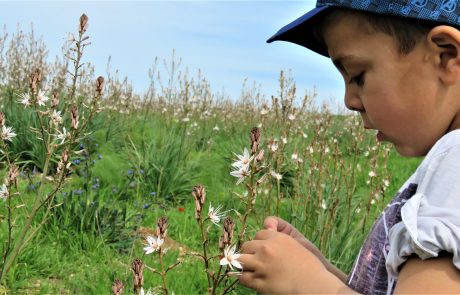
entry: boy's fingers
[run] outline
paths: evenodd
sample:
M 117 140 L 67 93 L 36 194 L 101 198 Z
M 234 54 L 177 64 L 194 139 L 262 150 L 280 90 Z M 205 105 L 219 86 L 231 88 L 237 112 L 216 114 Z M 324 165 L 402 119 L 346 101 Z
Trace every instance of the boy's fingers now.
M 270 216 L 265 219 L 264 224 L 264 228 L 268 230 L 271 230 L 288 234 L 290 234 L 292 230 L 292 228 L 291 224 L 282 219 L 278 217 L 272 216 Z
M 257 248 L 260 247 L 263 242 L 259 240 L 253 240 L 243 243 L 243 245 L 241 247 L 241 253 L 246 254 L 254 254 Z
M 277 218 L 273 216 L 268 216 L 264 221 L 264 228 L 268 230 L 272 230 L 277 231 L 278 227 L 278 220 Z
M 257 265 L 258 265 L 257 260 L 254 256 L 255 255 L 247 254 L 242 254 L 238 259 L 238 261 L 242 264 L 243 268 L 243 273 L 248 272 L 252 272 L 256 269 Z
M 270 238 L 277 234 L 277 231 L 271 230 L 265 229 L 267 230 L 260 230 L 260 231 L 256 233 L 254 240 L 265 240 Z

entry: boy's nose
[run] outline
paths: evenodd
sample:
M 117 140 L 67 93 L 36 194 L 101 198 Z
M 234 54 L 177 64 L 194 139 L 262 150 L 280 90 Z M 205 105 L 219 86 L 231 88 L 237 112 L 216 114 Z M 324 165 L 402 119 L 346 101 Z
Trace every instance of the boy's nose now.
M 356 111 L 361 112 L 364 110 L 361 100 L 358 94 L 354 92 L 347 89 L 344 96 L 344 101 L 346 108 L 347 108 L 352 111 Z

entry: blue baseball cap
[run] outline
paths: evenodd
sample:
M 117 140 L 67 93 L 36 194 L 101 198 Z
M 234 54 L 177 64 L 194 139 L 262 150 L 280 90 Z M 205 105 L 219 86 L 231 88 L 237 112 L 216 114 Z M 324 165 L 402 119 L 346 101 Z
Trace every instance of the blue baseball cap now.
M 334 8 L 344 8 L 369 12 L 396 16 L 452 25 L 458 27 L 460 26 L 460 1 L 454 0 L 397 0 L 393 1 L 377 0 L 318 0 L 315 8 L 292 22 L 281 28 L 277 33 L 267 40 L 268 44 L 274 41 L 288 41 L 303 46 L 324 56 L 328 57 L 327 49 L 316 37 L 313 29 L 327 12 Z

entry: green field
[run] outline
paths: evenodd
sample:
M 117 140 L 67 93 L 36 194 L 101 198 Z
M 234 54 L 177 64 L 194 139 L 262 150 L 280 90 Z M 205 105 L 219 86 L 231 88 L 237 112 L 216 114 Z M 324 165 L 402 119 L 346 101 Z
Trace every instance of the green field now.
M 377 143 L 374 132 L 364 132 L 359 117 L 345 113 L 333 113 L 325 106 L 318 106 L 315 93 L 300 93 L 291 77 L 281 71 L 278 92 L 271 98 L 262 97 L 256 88 L 243 88 L 241 97 L 231 99 L 211 92 L 208 80 L 201 76 L 186 76 L 176 60 L 165 61 L 165 68 L 152 66 L 151 87 L 147 93 L 135 94 L 127 80 L 106 74 L 104 86 L 98 89 L 91 65 L 84 57 L 86 33 L 80 32 L 72 43 L 66 62 L 46 62 L 43 43 L 23 33 L 16 35 L 9 44 L 3 43 L 0 83 L 1 110 L 5 118 L 1 126 L 11 127 L 17 135 L 8 141 L 2 134 L 0 169 L 8 192 L 3 194 L 0 204 L 1 270 L 0 294 L 110 294 L 113 282 L 118 277 L 124 285 L 126 295 L 133 293 L 132 261 L 138 257 L 145 263 L 143 288 L 154 293 L 207 294 L 209 285 L 203 259 L 203 235 L 207 236 L 208 275 L 222 278 L 212 291 L 216 294 L 228 293 L 253 293 L 242 286 L 233 285 L 234 277 L 225 276 L 226 268 L 219 269 L 219 239 L 223 232 L 222 219 L 218 227 L 206 219 L 210 205 L 223 208 L 235 223 L 233 245 L 252 238 L 266 216 L 277 215 L 294 224 L 336 265 L 345 272 L 349 271 L 361 244 L 374 220 L 419 163 L 420 159 L 405 159 L 397 155 L 391 146 Z M 259 155 L 259 161 L 252 161 L 250 175 L 237 185 L 238 178 L 231 176 L 232 165 L 245 148 L 251 150 L 250 132 L 253 127 L 259 127 L 261 138 L 255 156 Z M 169 226 L 161 257 L 158 251 L 148 255 L 144 254 L 145 236 L 156 234 L 157 219 L 167 216 Z M 196 218 L 193 187 L 201 183 L 207 192 L 199 223 Z M 158 272 L 177 262 L 176 266 L 162 276 Z M 12 168 L 18 167 L 17 176 Z

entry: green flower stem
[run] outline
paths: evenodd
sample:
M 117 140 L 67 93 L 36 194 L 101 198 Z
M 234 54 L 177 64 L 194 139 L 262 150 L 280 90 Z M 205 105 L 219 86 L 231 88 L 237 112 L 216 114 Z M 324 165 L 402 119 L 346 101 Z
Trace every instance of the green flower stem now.
M 231 291 L 235 288 L 239 281 L 237 278 L 234 282 L 233 282 L 225 289 L 224 290 L 222 293 L 222 295 L 229 293 Z
M 214 280 L 214 283 L 212 289 L 212 293 L 210 294 L 214 295 L 216 294 L 217 288 L 223 277 L 223 275 L 221 278 L 220 274 L 221 276 L 222 267 L 223 269 L 222 265 L 220 265 L 217 275 Z
M 247 219 L 250 213 L 252 212 L 254 204 L 253 203 L 256 194 L 254 186 L 254 176 L 256 172 L 257 168 L 255 164 L 251 164 L 251 174 L 249 184 L 247 184 L 248 194 L 245 211 L 244 212 L 242 219 L 242 223 L 241 230 L 238 236 L 237 245 L 237 249 L 239 249 L 243 240 L 245 233 Z
M 163 288 L 164 294 L 168 295 L 168 292 L 166 280 L 166 272 L 164 267 L 164 263 L 162 258 L 163 254 L 162 252 L 162 248 L 160 247 L 158 251 L 159 258 L 161 271 L 162 282 L 162 286 Z
M 204 222 L 200 215 L 200 219 L 198 220 L 202 237 L 203 243 L 202 242 L 203 250 L 203 258 L 205 267 L 205 271 L 207 276 L 208 284 L 208 288 L 211 288 L 212 284 L 211 281 L 211 277 L 209 273 L 209 260 L 207 254 L 207 244 L 208 242 L 207 237 L 205 233 L 204 226 Z

